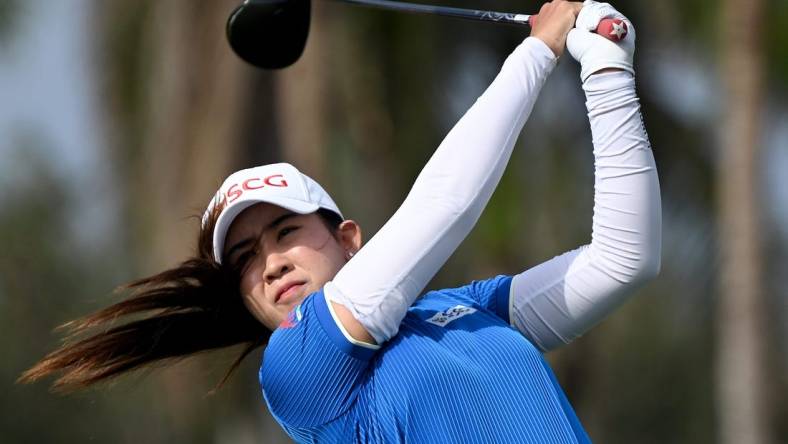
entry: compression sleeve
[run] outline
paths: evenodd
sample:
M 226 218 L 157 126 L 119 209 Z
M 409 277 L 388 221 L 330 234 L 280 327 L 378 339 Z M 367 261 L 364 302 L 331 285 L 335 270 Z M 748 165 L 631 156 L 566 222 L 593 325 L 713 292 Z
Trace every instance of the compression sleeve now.
M 535 102 L 543 84 L 557 62 L 554 54 L 541 40 L 529 37 L 508 57 L 496 78 L 448 134 L 421 172 L 408 195 L 397 211 L 379 231 L 339 272 L 324 288 L 329 299 L 345 306 L 380 345 L 395 335 L 410 305 L 473 227 L 495 188 L 509 159 L 514 144 Z
M 590 244 L 552 259 L 513 277 L 510 298 L 510 322 L 544 352 L 570 342 L 586 331 L 625 301 L 639 285 L 659 273 L 661 252 L 661 209 L 659 185 L 654 158 L 642 120 L 633 76 L 626 71 L 591 75 L 583 85 L 593 138 L 595 163 L 595 190 L 592 240 Z

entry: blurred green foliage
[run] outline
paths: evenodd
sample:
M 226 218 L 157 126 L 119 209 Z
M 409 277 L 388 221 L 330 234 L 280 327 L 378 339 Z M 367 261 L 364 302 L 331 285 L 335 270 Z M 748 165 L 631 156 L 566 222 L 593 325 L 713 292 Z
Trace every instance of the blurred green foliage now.
M 67 185 L 57 178 L 48 162 L 41 156 L 40 141 L 33 137 L 22 136 L 12 157 L 18 165 L 12 177 L 18 178 L 13 187 L 3 187 L 14 191 L 5 195 L 0 213 L 0 242 L 3 246 L 3 254 L 0 258 L 0 322 L 11 335 L 3 335 L 4 363 L 1 370 L 4 381 L 13 381 L 40 356 L 40 351 L 50 349 L 57 344 L 50 330 L 68 319 L 84 313 L 86 298 L 105 291 L 109 283 L 101 279 L 110 263 L 86 263 L 68 231 L 67 211 L 72 202 Z M 87 419 L 111 422 L 106 412 L 96 408 L 95 401 L 76 398 L 53 398 L 41 384 L 33 387 L 13 385 L 6 386 L 0 404 L 4 413 L 1 420 L 4 442 L 58 442 Z M 101 429 L 92 432 L 110 438 Z
M 251 356 L 227 387 L 214 396 L 205 396 L 221 376 L 228 355 L 210 356 L 144 377 L 125 378 L 108 388 L 65 397 L 48 394 L 45 384 L 22 386 L 10 384 L 20 372 L 58 344 L 50 328 L 106 304 L 119 280 L 131 279 L 147 258 L 132 232 L 145 208 L 125 208 L 110 251 L 91 251 L 68 231 L 74 199 L 66 179 L 55 174 L 34 136 L 15 140 L 14 174 L 1 183 L 5 192 L 0 204 L 0 320 L 9 334 L 2 336 L 4 350 L 2 412 L 3 442 L 129 442 L 206 443 L 281 442 L 282 434 L 265 411 L 254 375 L 260 355 Z M 695 443 L 715 441 L 713 358 L 717 243 L 714 227 L 715 112 L 704 122 L 689 122 L 659 99 L 652 72 L 639 72 L 641 103 L 660 173 L 665 227 L 662 275 L 616 314 L 570 346 L 548 357 L 595 443 Z M 331 79 L 329 97 L 336 100 L 347 78 L 378 99 L 368 105 L 391 123 L 390 141 L 360 146 L 352 133 L 353 116 L 339 109 L 329 117 L 327 177 L 336 185 L 331 192 L 345 211 L 361 221 L 369 238 L 395 208 L 444 133 L 492 79 L 500 63 L 525 34 L 522 29 L 334 6 L 357 59 L 342 58 L 339 48 L 322 74 Z M 479 224 L 429 287 L 450 286 L 500 273 L 515 273 L 589 241 L 593 188 L 591 141 L 575 64 L 565 56 L 545 88 L 505 175 Z M 97 48 L 101 81 L 108 87 L 102 105 L 117 130 L 107 146 L 123 184 L 140 180 L 132 174 L 144 165 L 140 149 L 150 117 L 144 112 L 156 79 L 149 78 L 151 48 L 145 38 L 156 10 L 151 1 L 135 2 L 131 8 L 118 1 L 97 4 L 96 21 L 104 24 Z M 718 52 L 718 2 L 669 0 L 664 2 L 628 2 L 620 7 L 638 24 L 639 65 L 654 66 L 662 54 L 682 49 L 696 56 L 699 64 L 709 63 Z M 783 113 L 788 105 L 784 96 L 788 67 L 788 1 L 771 0 L 764 33 L 768 53 L 769 97 Z M 246 69 L 253 82 L 244 108 L 255 119 L 272 104 L 279 74 L 261 73 Z M 784 413 L 788 391 L 787 365 L 779 349 L 771 348 L 775 413 Z M 267 135 L 251 130 L 243 157 L 254 160 L 277 158 L 282 154 Z M 526 12 L 538 11 L 539 1 L 462 1 L 438 3 Z M 19 0 L 0 0 L 0 39 L 11 39 Z M 367 169 L 381 175 L 388 187 L 367 189 L 359 182 Z M 778 300 L 786 300 L 784 275 L 773 272 L 768 278 Z M 786 263 L 785 240 L 767 252 L 772 262 Z M 786 422 L 777 420 L 776 442 L 788 442 Z M 786 314 L 774 311 L 771 320 L 783 326 Z M 117 199 L 128 203 L 122 184 Z M 769 347 L 786 347 L 773 337 Z M 717 66 L 703 66 L 713 76 Z
M 766 45 L 768 61 L 766 68 L 769 79 L 770 90 L 780 94 L 784 99 L 788 91 L 788 47 L 788 2 L 781 0 L 772 0 L 767 3 L 767 12 L 768 22 L 766 25 L 763 39 Z M 761 32 L 761 30 L 753 30 L 749 32 Z M 741 32 L 747 32 L 745 29 Z M 772 96 L 772 92 L 768 95 Z
M 19 9 L 20 0 L 0 0 L 0 44 L 5 45 L 11 37 L 13 32 L 15 29 L 16 19 Z

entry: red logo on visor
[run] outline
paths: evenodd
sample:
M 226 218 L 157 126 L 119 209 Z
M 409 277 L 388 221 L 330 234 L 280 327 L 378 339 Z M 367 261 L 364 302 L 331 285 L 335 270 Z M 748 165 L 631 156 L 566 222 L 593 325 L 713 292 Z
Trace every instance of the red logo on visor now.
M 289 187 L 287 182 L 282 174 L 277 174 L 261 178 L 256 177 L 247 179 L 242 182 L 232 184 L 227 190 L 225 194 L 227 204 L 231 203 L 241 197 L 245 191 L 254 190 L 264 188 L 267 186 L 278 187 Z

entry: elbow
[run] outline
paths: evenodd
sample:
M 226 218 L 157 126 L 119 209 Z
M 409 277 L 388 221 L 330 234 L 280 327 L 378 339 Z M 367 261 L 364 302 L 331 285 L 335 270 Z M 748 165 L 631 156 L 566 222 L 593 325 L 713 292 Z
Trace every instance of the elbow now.
M 661 270 L 661 237 L 658 233 L 657 235 L 648 237 L 647 248 L 642 253 L 641 259 L 637 268 L 637 272 L 640 282 L 647 282 L 657 278 Z
M 641 262 L 637 268 L 635 273 L 635 277 L 633 280 L 639 283 L 644 283 L 656 279 L 661 271 L 661 257 L 660 253 L 655 255 L 651 255 Z
M 658 243 L 652 245 L 640 254 L 636 261 L 631 264 L 632 268 L 629 280 L 633 284 L 638 286 L 644 284 L 657 278 L 661 270 L 661 249 Z
M 619 268 L 615 274 L 619 276 L 619 280 L 623 285 L 633 287 L 639 287 L 654 279 L 660 274 L 661 262 L 659 255 L 649 255 L 632 262 L 627 266 Z
M 645 252 L 641 251 L 638 255 L 630 251 L 629 252 L 607 249 L 596 249 L 595 262 L 599 269 L 623 286 L 639 286 L 654 279 L 659 275 L 661 268 L 661 254 L 658 248 Z

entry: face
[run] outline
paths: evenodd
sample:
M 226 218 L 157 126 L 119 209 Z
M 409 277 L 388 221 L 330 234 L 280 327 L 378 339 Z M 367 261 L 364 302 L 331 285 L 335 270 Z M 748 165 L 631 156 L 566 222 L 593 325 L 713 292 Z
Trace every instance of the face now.
M 227 234 L 222 262 L 240 271 L 240 291 L 247 309 L 265 326 L 273 330 L 285 319 L 288 313 L 308 295 L 318 290 L 335 276 L 348 259 L 349 253 L 357 251 L 360 246 L 361 237 L 358 225 L 352 221 L 344 221 L 336 233 L 331 232 L 317 213 L 302 215 L 268 203 L 259 203 L 245 210 L 234 220 Z

